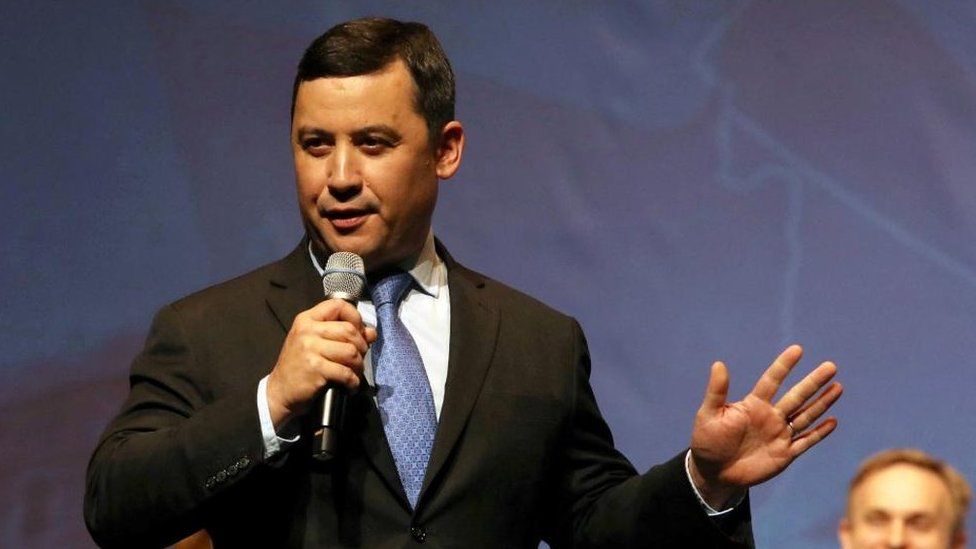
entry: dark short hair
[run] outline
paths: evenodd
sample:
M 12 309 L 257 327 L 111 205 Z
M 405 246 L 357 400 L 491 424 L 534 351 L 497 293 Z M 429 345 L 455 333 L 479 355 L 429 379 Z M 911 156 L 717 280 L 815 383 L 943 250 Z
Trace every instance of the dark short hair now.
M 440 44 L 431 30 L 421 23 L 400 21 L 386 18 L 361 18 L 336 25 L 314 40 L 306 50 L 299 63 L 293 87 L 290 115 L 293 119 L 298 88 L 302 82 L 324 77 L 358 76 L 378 71 L 397 59 L 405 63 L 416 87 L 415 103 L 416 111 L 425 118 L 431 143 L 435 144 L 443 126 L 455 118 L 455 86 L 454 75 L 449 62 Z

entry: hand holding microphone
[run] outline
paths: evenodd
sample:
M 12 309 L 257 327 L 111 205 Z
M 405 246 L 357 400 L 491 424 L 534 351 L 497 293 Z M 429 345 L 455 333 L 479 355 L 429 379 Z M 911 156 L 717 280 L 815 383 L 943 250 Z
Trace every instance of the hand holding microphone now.
M 277 362 L 269 377 L 268 386 L 268 400 L 272 421 L 277 429 L 293 417 L 306 413 L 314 404 L 318 404 L 317 422 L 322 419 L 314 443 L 316 456 L 328 459 L 330 451 L 334 451 L 335 432 L 342 407 L 340 389 L 354 390 L 358 388 L 363 369 L 363 358 L 369 346 L 376 338 L 375 328 L 364 326 L 355 305 L 363 291 L 365 284 L 362 259 L 348 252 L 339 252 L 329 257 L 323 282 L 326 299 L 314 307 L 297 315 L 287 335 Z

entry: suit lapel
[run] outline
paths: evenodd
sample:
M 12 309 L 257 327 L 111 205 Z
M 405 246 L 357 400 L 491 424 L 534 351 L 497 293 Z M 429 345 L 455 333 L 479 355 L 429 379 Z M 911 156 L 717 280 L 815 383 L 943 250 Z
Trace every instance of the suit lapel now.
M 420 499 L 421 504 L 426 491 L 443 469 L 466 424 L 479 394 L 491 361 L 497 340 L 499 319 L 498 311 L 485 301 L 483 293 L 485 282 L 483 278 L 455 263 L 442 247 L 437 250 L 448 266 L 448 278 L 451 308 L 451 326 L 448 374 L 442 411 Z
M 320 278 L 311 264 L 307 249 L 308 243 L 307 239 L 302 239 L 301 243 L 291 253 L 276 264 L 277 269 L 271 273 L 269 290 L 265 300 L 285 332 L 289 330 L 296 315 L 301 312 L 310 308 L 323 299 L 323 290 Z

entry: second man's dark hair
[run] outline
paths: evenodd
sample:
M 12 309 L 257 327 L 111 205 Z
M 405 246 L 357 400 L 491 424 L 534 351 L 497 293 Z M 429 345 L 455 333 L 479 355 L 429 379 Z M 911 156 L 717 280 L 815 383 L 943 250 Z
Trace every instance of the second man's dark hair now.
M 436 146 L 442 127 L 455 118 L 455 86 L 454 75 L 449 62 L 440 44 L 430 29 L 423 24 L 383 18 L 361 18 L 336 25 L 312 42 L 300 60 L 293 87 L 290 115 L 293 119 L 298 88 L 302 82 L 324 77 L 359 76 L 377 71 L 399 58 L 406 64 L 416 88 L 415 107 L 426 122 L 431 145 Z

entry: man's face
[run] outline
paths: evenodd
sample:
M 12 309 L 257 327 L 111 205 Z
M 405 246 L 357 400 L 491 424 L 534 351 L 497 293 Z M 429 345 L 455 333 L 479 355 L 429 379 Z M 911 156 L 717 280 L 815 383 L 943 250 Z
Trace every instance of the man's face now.
M 415 85 L 405 65 L 399 59 L 376 72 L 358 76 L 321 78 L 301 83 L 297 92 L 292 128 L 292 143 L 300 208 L 307 233 L 319 252 L 349 251 L 362 256 L 369 271 L 390 266 L 419 253 L 428 233 L 437 195 L 438 179 L 452 176 L 460 160 L 460 125 L 454 121 L 446 127 L 448 147 L 430 147 L 425 119 L 414 108 Z M 450 156 L 451 144 L 458 148 L 456 158 Z
M 840 523 L 839 536 L 843 549 L 876 549 L 880 548 L 931 549 L 962 548 L 965 542 L 964 538 L 953 536 L 951 497 L 948 488 L 939 476 L 932 472 L 909 464 L 896 464 L 869 475 L 850 495 L 849 515 Z

